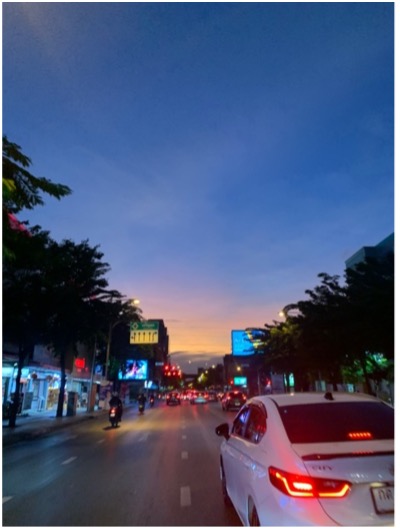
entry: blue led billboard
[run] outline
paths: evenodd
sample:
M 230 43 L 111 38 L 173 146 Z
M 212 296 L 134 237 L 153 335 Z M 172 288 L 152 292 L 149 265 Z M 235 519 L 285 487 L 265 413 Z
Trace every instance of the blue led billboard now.
M 232 354 L 241 356 L 252 355 L 262 351 L 261 347 L 265 344 L 266 337 L 266 333 L 264 330 L 255 328 L 249 328 L 245 330 L 232 330 L 231 334 L 232 340 Z
M 119 370 L 118 376 L 119 380 L 123 380 L 142 381 L 147 380 L 148 368 L 148 360 L 126 360 Z
M 241 356 L 246 355 L 250 355 L 255 354 L 255 351 L 253 343 L 251 339 L 251 335 L 244 330 L 232 330 L 231 336 L 232 338 L 232 354 Z

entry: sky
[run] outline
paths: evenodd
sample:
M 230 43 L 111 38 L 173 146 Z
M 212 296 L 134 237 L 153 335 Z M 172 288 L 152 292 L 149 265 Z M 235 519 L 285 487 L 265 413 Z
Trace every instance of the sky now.
M 111 288 L 139 301 L 146 319 L 163 319 L 168 330 L 171 360 L 188 372 L 220 362 L 231 352 L 231 332 L 281 320 L 278 314 L 284 305 L 307 299 L 306 291 L 320 284 L 318 273 L 344 276 L 345 260 L 364 246 L 374 246 L 394 231 L 394 4 L 382 2 L 268 3 L 148 3 L 2 2 L 2 87 L 3 133 L 32 160 L 31 173 L 69 186 L 74 193 L 58 201 L 45 195 L 45 205 L 22 213 L 19 218 L 42 226 L 58 241 L 69 239 L 99 247 L 111 269 L 107 276 Z

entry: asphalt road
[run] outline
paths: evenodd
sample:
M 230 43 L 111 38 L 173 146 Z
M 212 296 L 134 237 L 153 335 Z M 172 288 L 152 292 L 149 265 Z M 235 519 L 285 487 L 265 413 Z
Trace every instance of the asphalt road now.
M 162 402 L 152 409 L 146 409 L 145 416 L 139 416 L 136 408 L 127 411 L 120 426 L 115 430 L 105 423 L 104 418 L 74 425 L 45 438 L 21 443 L 3 450 L 3 526 L 227 526 L 242 525 L 234 510 L 225 508 L 222 498 L 219 474 L 219 447 L 222 440 L 215 435 L 215 427 L 224 420 L 233 420 L 234 412 L 223 412 L 219 403 L 196 405 L 167 406 Z

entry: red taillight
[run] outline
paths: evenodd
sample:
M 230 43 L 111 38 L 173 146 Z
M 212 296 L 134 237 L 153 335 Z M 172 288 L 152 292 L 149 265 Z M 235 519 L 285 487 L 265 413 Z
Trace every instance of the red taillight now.
M 279 490 L 288 496 L 297 497 L 322 498 L 342 498 L 346 496 L 352 484 L 346 481 L 322 478 L 314 478 L 290 473 L 277 469 L 273 467 L 269 467 L 269 477 L 272 484 Z
M 369 432 L 350 432 L 349 431 L 348 436 L 351 440 L 363 440 L 372 439 L 372 434 Z

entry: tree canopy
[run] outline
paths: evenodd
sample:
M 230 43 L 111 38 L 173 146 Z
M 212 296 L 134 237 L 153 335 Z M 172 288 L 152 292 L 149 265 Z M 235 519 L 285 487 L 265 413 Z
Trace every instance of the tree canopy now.
M 18 221 L 15 215 L 25 209 L 30 210 L 39 205 L 44 205 L 43 194 L 47 194 L 57 199 L 59 199 L 71 193 L 71 189 L 67 186 L 62 184 L 57 184 L 44 177 L 37 177 L 31 174 L 27 169 L 32 165 L 30 158 L 23 154 L 20 146 L 9 141 L 7 136 L 3 136 L 2 173 L 2 197 L 3 211 L 2 217 L 3 225 L 3 259 L 9 259 L 15 256 L 16 239 L 20 236 L 19 232 L 28 232 L 25 226 Z
M 297 310 L 296 315 L 286 315 L 285 322 L 266 325 L 270 332 L 270 340 L 268 346 L 268 362 L 274 369 L 284 372 L 294 372 L 301 387 L 314 380 L 324 379 L 334 384 L 340 382 L 343 374 L 355 380 L 357 371 L 366 382 L 367 391 L 371 392 L 370 379 L 392 378 L 393 372 L 394 350 L 394 256 L 392 252 L 379 259 L 369 259 L 360 263 L 355 268 L 345 270 L 345 282 L 342 286 L 337 275 L 320 274 L 321 283 L 312 290 L 305 290 L 309 298 L 287 306 Z

